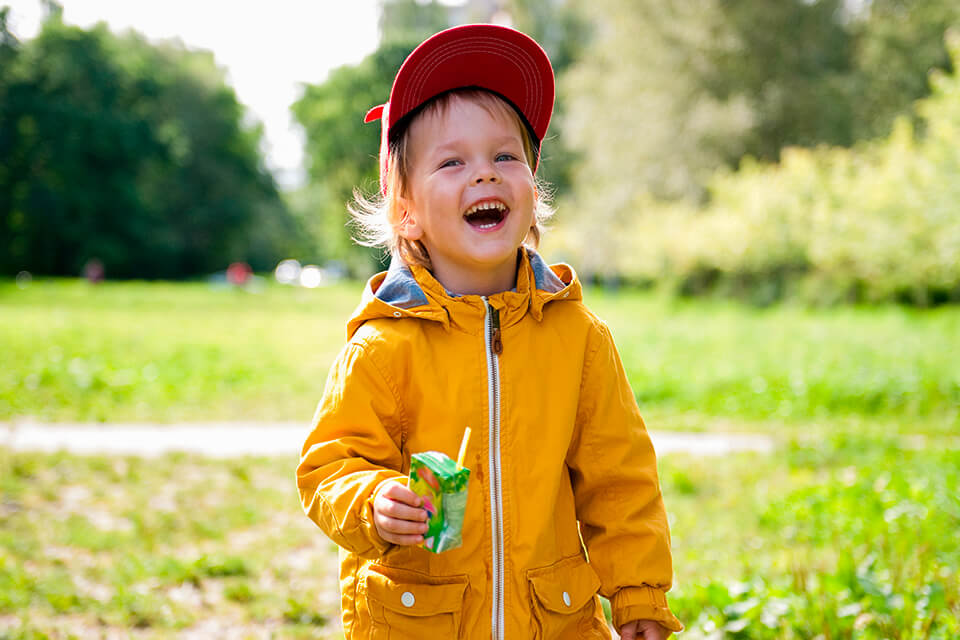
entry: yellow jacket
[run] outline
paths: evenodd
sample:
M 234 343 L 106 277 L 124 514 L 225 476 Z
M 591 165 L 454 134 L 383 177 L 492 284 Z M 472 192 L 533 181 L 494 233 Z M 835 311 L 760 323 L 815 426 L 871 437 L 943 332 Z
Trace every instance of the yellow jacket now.
M 655 455 L 608 328 L 585 308 L 574 272 L 566 265 L 547 267 L 535 252 L 521 250 L 516 289 L 484 298 L 472 295 L 453 297 L 424 268 L 392 265 L 390 271 L 373 276 L 348 327 L 348 343 L 333 365 L 296 473 L 304 511 L 341 547 L 340 578 L 343 622 L 346 638 L 544 638 L 610 638 L 597 594 L 610 598 L 615 627 L 634 619 L 652 619 L 677 632 L 683 628 L 670 611 L 665 596 L 673 578 L 668 527 L 657 475 Z M 473 430 L 465 465 L 471 470 L 462 546 L 436 555 L 419 547 L 395 546 L 379 538 L 372 517 L 372 497 L 383 482 L 407 476 L 411 453 L 435 449 L 455 458 L 465 426 Z

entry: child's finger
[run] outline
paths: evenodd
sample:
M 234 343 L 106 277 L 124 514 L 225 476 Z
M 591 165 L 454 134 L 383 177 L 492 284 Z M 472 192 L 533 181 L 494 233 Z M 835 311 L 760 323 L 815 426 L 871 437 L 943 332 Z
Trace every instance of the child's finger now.
M 415 507 L 419 507 L 423 504 L 421 497 L 398 481 L 387 483 L 379 493 L 378 496 L 384 496 L 396 501 Z
M 382 514 L 396 519 L 423 522 L 427 520 L 427 512 L 422 508 L 412 507 L 397 501 L 385 497 L 375 502 L 375 510 Z
M 425 533 L 428 527 L 426 523 L 400 519 L 396 519 L 380 515 L 378 523 L 380 528 L 388 533 L 399 534 L 420 534 Z
M 427 527 L 426 523 L 421 523 L 389 518 L 380 514 L 375 514 L 374 518 L 378 533 L 385 541 L 399 545 L 420 545 L 423 541 L 422 533 L 424 533 Z
M 420 545 L 423 541 L 423 537 L 420 535 L 400 535 L 388 533 L 381 533 L 381 537 L 388 542 L 398 545 L 408 546 L 411 545 Z

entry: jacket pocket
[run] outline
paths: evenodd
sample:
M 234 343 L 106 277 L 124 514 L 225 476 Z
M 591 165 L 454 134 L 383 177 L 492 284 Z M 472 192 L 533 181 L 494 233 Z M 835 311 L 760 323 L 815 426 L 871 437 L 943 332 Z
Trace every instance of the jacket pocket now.
M 428 637 L 447 638 L 457 638 L 459 634 L 464 593 L 469 581 L 466 576 L 432 576 L 412 571 L 372 564 L 364 576 L 364 588 L 367 608 L 372 622 L 371 638 L 375 640 L 421 640 Z
M 593 569 L 582 556 L 578 555 L 560 561 L 547 567 L 528 570 L 527 576 L 530 587 L 531 606 L 535 625 L 535 638 L 546 640 L 558 640 L 590 638 L 610 639 L 610 632 L 606 625 L 597 595 L 601 583 Z

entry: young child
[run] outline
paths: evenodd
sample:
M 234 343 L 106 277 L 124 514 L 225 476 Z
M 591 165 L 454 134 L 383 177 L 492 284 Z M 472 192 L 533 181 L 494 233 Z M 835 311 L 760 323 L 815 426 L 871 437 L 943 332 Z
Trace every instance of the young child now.
M 535 251 L 546 210 L 533 177 L 555 100 L 553 70 L 545 53 L 533 40 L 516 30 L 490 25 L 468 25 L 443 31 L 421 44 L 398 70 L 388 103 L 370 111 L 366 120 L 382 119 L 381 199 L 354 207 L 369 241 L 385 244 L 394 254 L 389 270 L 372 277 L 347 328 L 348 342 L 333 366 L 296 473 L 304 511 L 341 547 L 342 617 L 346 638 L 610 639 L 598 595 L 609 597 L 620 638 L 664 638 L 683 627 L 669 610 L 665 595 L 673 580 L 669 536 L 652 447 L 608 328 L 585 308 L 574 270 L 564 265 L 548 267 Z M 412 454 L 432 450 L 455 456 L 466 426 L 473 430 L 464 465 L 471 470 L 461 547 L 437 554 L 422 548 L 426 516 L 421 499 L 405 486 Z

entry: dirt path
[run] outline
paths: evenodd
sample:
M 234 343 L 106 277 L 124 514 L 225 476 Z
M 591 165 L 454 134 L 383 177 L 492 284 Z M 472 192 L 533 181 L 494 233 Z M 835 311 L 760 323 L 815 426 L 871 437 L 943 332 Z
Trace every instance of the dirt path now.
M 79 424 L 63 423 L 47 424 L 28 421 L 20 421 L 12 423 L 0 423 L 0 445 L 17 450 L 50 451 L 62 450 L 85 454 L 126 454 L 148 456 L 180 451 L 216 457 L 227 457 L 247 455 L 282 456 L 297 456 L 301 445 L 308 434 L 308 427 L 299 423 L 186 423 L 172 425 L 150 424 Z M 760 435 L 669 432 L 652 432 L 651 436 L 658 455 L 680 452 L 703 456 L 721 455 L 737 451 L 771 452 L 774 447 L 772 438 Z

